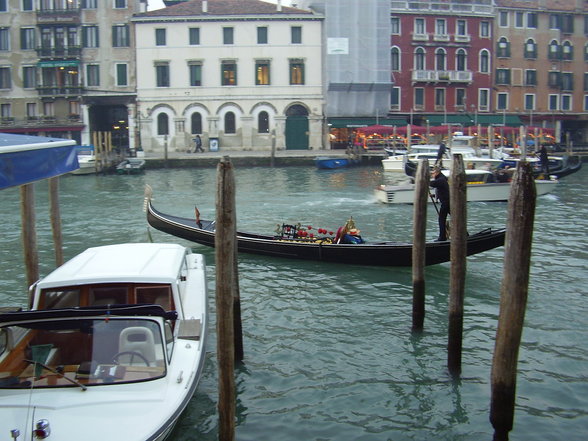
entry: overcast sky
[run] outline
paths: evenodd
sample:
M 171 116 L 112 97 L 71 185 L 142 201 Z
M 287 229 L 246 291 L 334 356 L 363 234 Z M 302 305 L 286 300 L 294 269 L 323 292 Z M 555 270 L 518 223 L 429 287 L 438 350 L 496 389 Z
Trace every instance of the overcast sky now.
M 149 4 L 148 10 L 153 10 L 160 9 L 165 7 L 163 0 L 148 0 L 148 6 Z M 291 0 L 282 0 L 282 4 L 285 6 L 290 6 L 291 2 Z M 262 1 L 266 1 L 270 3 L 277 3 L 277 0 L 264 0 Z

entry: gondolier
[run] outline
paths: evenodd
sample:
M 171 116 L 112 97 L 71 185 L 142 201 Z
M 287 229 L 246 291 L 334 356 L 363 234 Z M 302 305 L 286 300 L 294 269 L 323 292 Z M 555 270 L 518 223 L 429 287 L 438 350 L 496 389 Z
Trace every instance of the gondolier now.
M 435 188 L 436 192 L 436 197 L 440 204 L 438 217 L 439 227 L 439 234 L 437 241 L 447 241 L 447 217 L 450 212 L 450 208 L 449 185 L 447 179 L 439 167 L 435 167 L 432 173 L 433 179 L 430 183 L 431 187 Z

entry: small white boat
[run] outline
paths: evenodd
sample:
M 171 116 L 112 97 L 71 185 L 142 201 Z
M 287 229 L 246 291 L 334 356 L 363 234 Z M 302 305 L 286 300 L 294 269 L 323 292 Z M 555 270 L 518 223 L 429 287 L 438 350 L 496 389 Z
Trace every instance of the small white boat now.
M 505 201 L 509 199 L 511 182 L 498 182 L 494 173 L 484 170 L 465 170 L 466 174 L 467 184 L 466 189 L 468 202 L 482 202 Z M 381 185 L 375 189 L 375 197 L 379 202 L 391 204 L 410 204 L 414 203 L 414 195 L 415 185 L 411 183 L 400 185 Z M 552 192 L 559 181 L 556 180 L 535 180 L 536 190 L 538 196 Z M 443 170 L 444 174 L 448 175 L 449 171 Z
M 54 439 L 62 441 L 147 440 L 162 440 L 168 435 L 196 389 L 204 365 L 207 328 L 207 291 L 203 256 L 175 244 L 122 244 L 88 249 L 54 271 L 35 285 L 31 310 L 0 313 L 0 432 L 17 440 Z
M 71 174 L 76 175 L 82 175 L 93 174 L 97 172 L 97 165 L 95 153 L 93 146 L 82 146 L 77 148 L 77 156 L 79 165 L 79 169 L 70 172 Z
M 119 163 L 116 167 L 116 174 L 139 174 L 143 173 L 146 161 L 140 158 L 127 158 Z
M 431 167 L 434 165 L 438 154 L 439 145 L 416 145 L 411 147 L 411 153 L 391 156 L 382 160 L 382 165 L 385 172 L 399 172 L 404 173 L 405 169 L 405 165 L 407 161 L 416 162 L 420 159 L 428 159 Z M 473 148 L 462 146 L 454 146 L 444 154 L 442 161 L 443 167 L 451 167 L 452 154 L 461 154 L 465 168 L 494 170 L 503 165 L 503 160 L 478 156 Z

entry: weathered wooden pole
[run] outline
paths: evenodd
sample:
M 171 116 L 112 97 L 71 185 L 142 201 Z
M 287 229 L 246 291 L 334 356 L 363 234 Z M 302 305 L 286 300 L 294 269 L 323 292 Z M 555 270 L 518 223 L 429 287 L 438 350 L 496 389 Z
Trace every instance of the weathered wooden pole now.
M 39 279 L 39 264 L 37 244 L 36 229 L 35 225 L 36 221 L 34 202 L 34 184 L 31 183 L 20 186 L 21 206 L 22 238 L 23 248 L 28 288 Z
M 61 266 L 64 262 L 61 226 L 61 219 L 59 201 L 59 177 L 54 177 L 49 179 L 49 190 L 50 212 L 51 227 L 52 231 L 55 254 L 55 263 L 57 267 Z
M 519 349 L 524 321 L 528 290 L 532 238 L 536 198 L 536 190 L 530 164 L 526 162 L 520 162 L 514 175 L 508 205 L 507 226 L 503 276 L 501 290 L 500 307 L 491 376 L 491 401 L 490 420 L 494 430 L 494 441 L 506 441 L 513 426 L 516 386 L 516 375 Z
M 216 222 L 215 247 L 216 271 L 217 352 L 217 357 L 219 369 L 219 441 L 234 441 L 235 435 L 236 395 L 234 375 L 235 356 L 234 343 L 234 327 L 233 298 L 235 287 L 236 222 L 234 177 L 231 163 L 229 157 L 224 157 L 220 162 L 217 168 Z
M 274 167 L 275 165 L 275 160 L 276 140 L 276 134 L 275 129 L 272 129 L 271 134 L 271 140 L 272 142 L 271 147 L 270 166 L 270 167 Z
M 412 260 L 413 301 L 412 322 L 412 332 L 422 331 L 424 323 L 425 309 L 425 287 L 424 270 L 426 262 L 426 230 L 427 208 L 429 193 L 429 164 L 427 159 L 420 159 L 418 165 L 416 175 L 414 207 L 413 210 L 413 237 Z
M 450 247 L 450 258 L 451 262 L 450 273 L 449 296 L 448 339 L 448 371 L 454 376 L 458 376 L 461 371 L 462 339 L 463 335 L 464 295 L 465 286 L 467 247 L 467 210 L 466 206 L 467 200 L 467 183 L 462 154 L 453 154 L 450 181 L 451 238 Z

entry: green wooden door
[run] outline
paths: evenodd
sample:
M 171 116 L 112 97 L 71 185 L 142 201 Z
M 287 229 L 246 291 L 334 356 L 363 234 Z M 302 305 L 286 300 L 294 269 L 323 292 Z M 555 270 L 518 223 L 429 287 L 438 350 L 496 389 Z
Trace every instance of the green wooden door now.
M 308 134 L 309 130 L 309 125 L 307 116 L 288 116 L 286 120 L 286 150 L 304 150 L 309 148 L 309 138 Z

